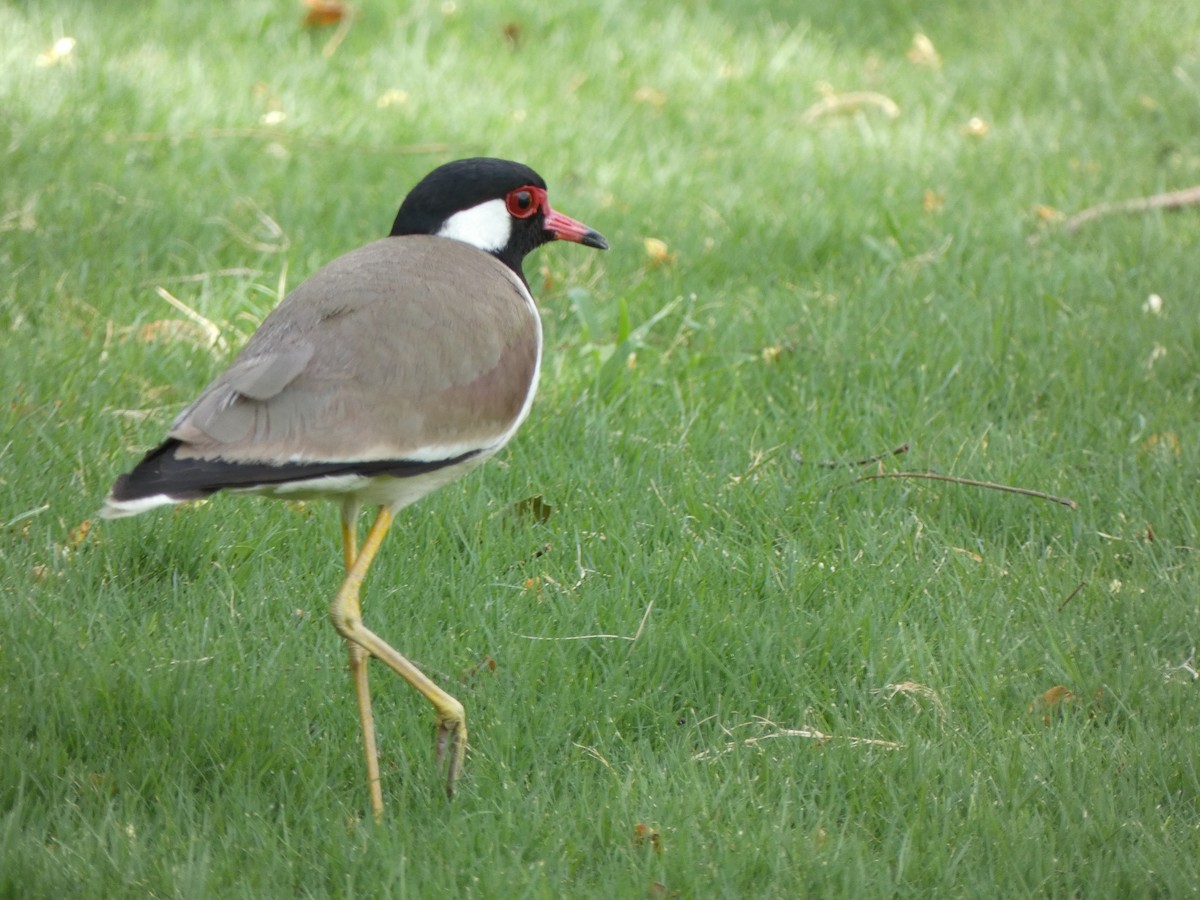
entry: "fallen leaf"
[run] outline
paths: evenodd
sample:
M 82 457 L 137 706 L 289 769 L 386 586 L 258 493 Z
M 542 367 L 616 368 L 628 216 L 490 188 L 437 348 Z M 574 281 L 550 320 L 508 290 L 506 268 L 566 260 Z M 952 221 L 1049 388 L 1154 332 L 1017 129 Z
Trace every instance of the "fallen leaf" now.
M 649 846 L 656 853 L 662 854 L 662 848 L 660 836 L 658 831 L 643 823 L 636 823 L 634 827 L 634 837 L 633 842 L 634 846 Z
M 633 98 L 635 102 L 653 107 L 654 109 L 659 110 L 666 104 L 668 98 L 666 93 L 660 89 L 649 86 L 642 86 L 635 91 Z
M 350 8 L 340 0 L 303 0 L 304 5 L 307 9 L 302 25 L 307 28 L 318 28 L 338 24 L 350 15 Z
M 1152 434 L 1141 443 L 1139 450 L 1146 455 L 1152 454 L 1164 457 L 1180 457 L 1182 450 L 1181 440 L 1178 434 L 1170 432 Z
M 475 676 L 484 671 L 491 672 L 496 672 L 496 663 L 493 657 L 487 655 L 480 661 L 463 672 L 460 677 L 460 682 L 474 687 L 475 681 Z
M 539 269 L 539 274 L 542 278 L 542 288 L 541 292 L 544 294 L 552 292 L 556 284 L 557 279 L 555 274 L 548 265 L 542 265 Z
M 398 89 L 389 89 L 380 95 L 376 103 L 377 108 L 383 109 L 388 107 L 406 105 L 409 99 L 409 95 L 406 91 Z
M 91 519 L 86 519 L 68 532 L 68 549 L 73 550 L 77 549 L 87 537 L 90 531 L 92 524 Z
M 1043 705 L 1051 708 L 1063 701 L 1071 699 L 1074 695 L 1062 685 L 1057 685 L 1043 693 L 1041 700 Z
M 1063 685 L 1056 685 L 1045 692 L 1033 703 L 1029 707 L 1029 713 L 1041 712 L 1043 724 L 1048 727 L 1055 717 L 1061 718 L 1067 709 L 1077 708 L 1081 702 L 1081 698 L 1074 692 L 1068 689 Z M 1087 711 L 1089 718 L 1095 719 L 1097 712 L 1097 708 L 1104 695 L 1103 689 L 1098 689 L 1094 692 L 1092 703 L 1088 705 Z
M 643 244 L 644 250 L 652 265 L 659 266 L 667 265 L 676 261 L 676 255 L 670 252 L 667 244 L 663 241 L 657 238 L 651 237 L 643 238 Z

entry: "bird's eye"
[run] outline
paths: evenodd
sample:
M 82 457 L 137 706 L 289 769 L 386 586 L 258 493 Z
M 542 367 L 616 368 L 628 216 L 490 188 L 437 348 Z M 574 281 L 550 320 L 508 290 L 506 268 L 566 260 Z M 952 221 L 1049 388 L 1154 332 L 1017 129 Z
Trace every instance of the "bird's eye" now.
M 507 196 L 507 208 L 511 215 L 518 218 L 527 218 L 533 215 L 537 210 L 537 205 L 534 193 L 530 188 L 521 188 L 510 192 Z

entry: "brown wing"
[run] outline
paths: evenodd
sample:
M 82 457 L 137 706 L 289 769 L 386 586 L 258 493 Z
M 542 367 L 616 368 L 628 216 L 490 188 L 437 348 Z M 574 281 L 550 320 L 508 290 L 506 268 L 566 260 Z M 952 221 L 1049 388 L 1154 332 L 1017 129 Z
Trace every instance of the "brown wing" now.
M 291 462 L 438 459 L 488 447 L 503 439 L 517 423 L 535 378 L 540 350 L 540 324 L 522 285 L 506 266 L 480 250 L 440 237 L 386 238 L 334 260 L 298 287 L 270 314 L 235 361 L 178 417 L 168 436 L 181 442 L 175 457 L 246 462 Z

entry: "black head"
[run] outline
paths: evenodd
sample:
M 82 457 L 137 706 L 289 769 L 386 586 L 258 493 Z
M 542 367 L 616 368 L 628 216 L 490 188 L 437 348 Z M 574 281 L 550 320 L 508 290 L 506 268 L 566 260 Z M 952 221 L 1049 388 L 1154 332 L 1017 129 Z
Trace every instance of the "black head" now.
M 490 158 L 473 158 L 448 163 L 437 168 L 414 187 L 402 203 L 391 231 L 392 236 L 420 234 L 445 236 L 471 244 L 496 256 L 523 278 L 522 262 L 526 254 L 545 243 L 555 240 L 568 240 L 599 249 L 608 249 L 607 241 L 593 229 L 552 209 L 548 202 L 545 182 L 535 171 L 519 163 Z

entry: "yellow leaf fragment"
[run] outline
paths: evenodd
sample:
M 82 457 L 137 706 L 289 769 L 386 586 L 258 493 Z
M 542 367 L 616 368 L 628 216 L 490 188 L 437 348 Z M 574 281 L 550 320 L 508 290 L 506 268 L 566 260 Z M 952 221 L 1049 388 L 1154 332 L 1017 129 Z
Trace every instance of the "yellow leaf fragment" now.
M 923 33 L 919 32 L 914 35 L 913 40 L 907 55 L 908 60 L 918 66 L 934 69 L 939 69 L 942 65 L 941 57 L 930 38 Z
M 676 258 L 675 254 L 670 252 L 667 244 L 658 238 L 648 237 L 643 239 L 643 244 L 644 250 L 652 265 L 659 266 L 666 265 L 674 262 Z
M 1153 433 L 1142 442 L 1139 449 L 1142 453 L 1147 455 L 1170 456 L 1179 457 L 1183 451 L 1180 436 L 1173 432 Z
M 409 99 L 409 95 L 406 91 L 398 89 L 390 89 L 381 94 L 376 102 L 377 108 L 381 109 L 396 106 L 406 105 Z
M 990 130 L 990 124 L 979 116 L 972 116 L 962 128 L 962 134 L 968 137 L 981 138 L 986 136 Z
M 36 65 L 40 68 L 47 68 L 69 62 L 76 45 L 76 40 L 72 37 L 65 36 L 56 40 L 48 50 L 38 55 L 36 59 Z
M 209 348 L 212 344 L 210 336 L 204 329 L 194 322 L 176 319 L 164 319 L 146 323 L 137 328 L 136 339 L 142 343 L 169 343 L 178 341 L 205 349 Z
M 641 86 L 635 92 L 633 98 L 635 102 L 650 106 L 657 110 L 661 109 L 666 103 L 668 98 L 665 92 L 657 88 L 650 86 Z

